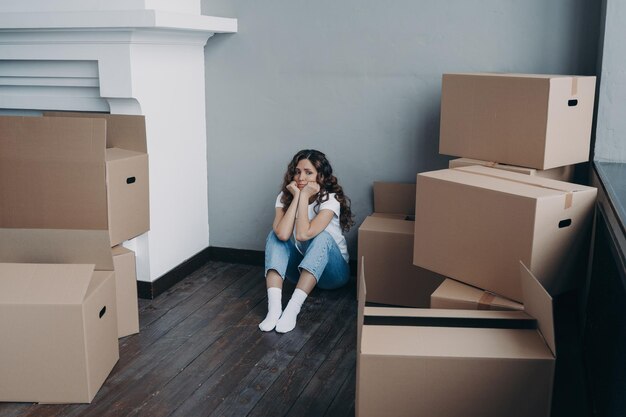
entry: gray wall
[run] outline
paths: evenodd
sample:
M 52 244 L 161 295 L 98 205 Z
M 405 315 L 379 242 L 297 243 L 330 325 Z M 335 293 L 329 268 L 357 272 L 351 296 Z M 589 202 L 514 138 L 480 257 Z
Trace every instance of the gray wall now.
M 351 197 L 358 225 L 372 210 L 371 183 L 376 180 L 414 182 L 416 173 L 445 167 L 449 158 L 438 154 L 439 117 L 441 74 L 445 72 L 484 71 L 542 73 L 595 74 L 598 40 L 600 3 L 593 0 L 459 0 L 437 1 L 395 0 L 390 2 L 367 0 L 203 0 L 203 14 L 238 18 L 239 34 L 214 36 L 206 46 L 206 75 L 210 246 L 262 250 L 273 218 L 273 204 L 289 159 L 300 148 L 315 148 L 326 152 L 347 195 Z M 348 234 L 351 255 L 356 255 L 357 226 Z
M 626 116 L 626 79 L 625 75 L 626 65 L 626 27 L 624 23 L 626 19 L 626 3 L 622 0 L 602 0 L 605 18 L 602 33 L 602 57 L 598 73 L 601 74 L 597 112 L 594 159 L 599 161 L 626 162 Z

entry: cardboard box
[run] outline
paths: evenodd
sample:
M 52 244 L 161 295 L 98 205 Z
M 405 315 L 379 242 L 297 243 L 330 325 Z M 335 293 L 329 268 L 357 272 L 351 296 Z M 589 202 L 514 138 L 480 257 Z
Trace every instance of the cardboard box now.
M 431 295 L 430 300 L 430 307 L 436 309 L 458 309 L 481 310 L 498 310 L 502 311 L 513 310 L 523 310 L 524 305 L 478 288 L 450 279 L 446 279 Z
M 118 337 L 122 337 L 137 333 L 139 332 L 138 303 L 137 294 L 136 265 L 135 255 L 134 252 L 122 246 L 114 246 L 112 250 L 115 273 L 117 309 L 117 319 Z
M 149 173 L 145 124 L 145 117 L 132 115 L 114 115 L 99 113 L 45 112 L 43 116 L 52 117 L 72 118 L 74 123 L 81 119 L 91 119 L 104 120 L 106 124 L 106 145 L 105 156 L 108 223 L 111 240 L 113 246 L 149 231 Z
M 415 183 L 377 182 L 373 182 L 374 206 L 374 212 L 378 214 L 389 214 L 410 216 L 415 214 Z
M 554 295 L 576 288 L 585 272 L 597 190 L 594 188 L 479 166 L 473 166 L 418 174 L 417 181 L 414 263 L 419 266 L 517 301 L 521 301 L 521 286 L 516 278 L 518 261 L 522 260 L 541 281 L 543 286 Z
M 119 358 L 117 336 L 114 272 L 110 271 L 94 271 L 94 265 L 15 264 L 5 263 L 0 265 L 0 332 L 2 339 L 0 346 L 0 401 L 18 402 L 73 403 L 90 403 Z
M 570 165 L 544 170 L 535 169 L 515 166 L 467 158 L 459 158 L 449 161 L 449 168 L 456 168 L 468 166 L 478 165 L 515 172 L 522 174 L 535 176 L 567 182 L 572 182 L 574 179 L 575 169 L 575 165 Z
M 419 266 L 517 301 L 521 301 L 521 288 L 517 279 L 517 263 L 520 259 L 541 279 L 542 285 L 554 296 L 577 287 L 585 272 L 597 189 L 590 187 L 478 166 L 419 173 L 417 181 L 415 236 L 413 262 Z
M 534 75 L 522 74 L 478 74 L 444 74 L 442 80 L 441 117 L 440 124 L 440 153 L 544 170 L 588 161 L 596 81 L 594 76 Z
M 80 230 L 0 228 L 0 331 L 11 343 L 0 342 L 0 401 L 26 401 L 59 403 L 90 402 L 118 359 L 116 290 L 112 255 L 108 230 Z M 94 309 L 100 314 L 102 307 L 93 306 L 101 303 L 102 299 L 106 299 L 106 311 L 94 321 Z M 0 215 L 0 219 L 7 221 L 10 217 Z
M 415 192 L 415 183 L 373 182 L 374 213 L 366 218 L 359 228 L 358 237 L 358 259 L 364 256 L 367 260 L 368 276 L 368 302 L 407 306 L 421 306 L 428 305 L 430 295 L 446 277 L 413 265 L 412 261 L 414 224 Z M 357 274 L 359 273 L 361 265 L 357 263 Z M 393 275 L 388 273 L 394 271 Z
M 135 134 L 138 127 L 144 123 L 143 116 L 110 116 L 106 119 L 89 117 L 24 117 L 2 116 L 0 120 L 0 227 L 41 229 L 109 230 L 112 246 L 143 233 L 149 229 L 148 180 L 145 134 Z M 119 126 L 131 126 L 125 130 Z
M 375 216 L 368 216 L 358 229 L 358 259 L 365 257 L 366 261 L 368 290 L 367 295 L 367 302 L 405 306 L 427 306 L 432 293 L 443 281 L 445 277 L 420 267 L 413 265 L 414 221 Z
M 523 267 L 522 278 L 526 311 L 493 311 L 447 310 L 364 307 L 364 293 L 359 296 L 357 350 L 356 417 L 384 416 L 405 417 L 421 416 L 460 417 L 478 415 L 485 417 L 548 417 L 550 413 L 555 364 L 555 346 L 551 298 L 529 271 Z M 365 292 L 366 286 L 362 268 L 360 291 Z

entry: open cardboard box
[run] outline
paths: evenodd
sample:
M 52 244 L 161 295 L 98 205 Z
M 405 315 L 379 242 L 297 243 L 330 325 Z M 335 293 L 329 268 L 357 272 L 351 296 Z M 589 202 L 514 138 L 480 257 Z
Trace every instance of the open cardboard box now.
M 449 161 L 449 168 L 456 168 L 468 166 L 479 165 L 523 174 L 567 182 L 573 182 L 575 170 L 575 165 L 569 165 L 543 170 L 510 165 L 468 158 L 458 158 Z
M 36 228 L 47 228 L 46 224 L 54 224 L 54 229 L 109 230 L 112 247 L 149 230 L 148 171 L 148 158 L 146 152 L 145 123 L 143 116 L 126 116 L 95 114 L 46 113 L 49 117 L 26 117 L 0 116 L 0 210 L 12 218 L 12 227 L 29 229 Z
M 550 413 L 555 364 L 555 345 L 551 297 L 525 266 L 520 265 L 525 311 L 493 311 L 447 310 L 417 308 L 365 307 L 367 269 L 362 267 L 360 275 L 357 346 L 357 366 L 356 417 L 385 416 L 403 417 L 424 416 L 451 417 L 481 416 L 486 417 L 548 417 Z
M 376 303 L 409 306 L 427 305 L 430 295 L 443 281 L 445 277 L 414 265 L 412 261 L 413 253 L 414 228 L 415 184 L 374 182 L 374 213 L 366 218 L 358 229 L 358 259 L 365 257 L 366 261 L 368 286 L 367 301 Z M 357 275 L 362 265 L 358 264 Z
M 476 73 L 472 74 L 443 74 L 442 87 L 439 153 L 544 170 L 588 161 L 595 92 L 596 76 L 581 76 Z
M 118 337 L 123 337 L 134 334 L 139 332 L 138 300 L 137 291 L 136 266 L 136 260 L 134 252 L 120 245 L 112 248 L 113 261 L 114 265 L 116 286 L 117 314 L 117 319 Z
M 0 401 L 56 403 L 90 403 L 119 358 L 117 324 L 117 310 L 115 279 L 108 230 L 11 229 L 3 227 L 0 231 L 0 331 L 2 338 L 0 345 Z
M 100 119 L 106 121 L 106 147 L 105 151 L 108 219 L 112 246 L 116 245 L 149 231 L 149 173 L 145 124 L 145 117 L 138 115 L 115 115 L 100 113 L 52 112 L 44 112 L 44 116 L 49 117 Z
M 482 310 L 523 310 L 524 306 L 520 303 L 463 283 L 451 279 L 447 279 L 430 295 L 430 307 L 434 309 L 459 309 Z
M 446 276 L 518 301 L 522 298 L 521 285 L 516 278 L 519 259 L 523 261 L 541 281 L 543 286 L 554 296 L 575 288 L 583 281 L 590 243 L 590 236 L 597 192 L 595 188 L 479 166 L 472 166 L 417 174 L 414 264 Z

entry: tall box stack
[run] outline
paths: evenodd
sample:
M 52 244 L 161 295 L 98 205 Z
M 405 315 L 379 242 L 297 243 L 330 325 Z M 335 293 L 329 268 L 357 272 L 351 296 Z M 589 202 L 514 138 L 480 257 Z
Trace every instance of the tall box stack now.
M 410 308 L 365 306 L 370 288 L 368 256 L 376 258 L 377 252 L 363 248 L 359 229 L 359 256 L 366 255 L 360 270 L 356 406 L 357 416 L 399 416 L 430 415 L 444 417 L 475 415 L 488 416 L 550 416 L 555 357 L 555 346 L 551 297 L 578 288 L 586 271 L 597 189 L 571 183 L 574 164 L 588 162 L 596 77 L 481 73 L 477 74 L 444 74 L 442 82 L 440 153 L 461 158 L 450 162 L 450 168 L 416 175 L 413 264 L 448 278 L 430 294 L 428 303 Z M 396 276 L 396 268 L 390 264 L 382 273 L 374 269 L 372 283 L 384 282 L 384 275 Z M 364 221 L 364 232 L 371 233 L 372 225 Z
M 573 164 L 588 161 L 595 90 L 595 77 L 550 75 L 477 73 L 473 74 L 444 74 L 442 78 L 440 153 L 462 157 L 450 162 L 450 169 L 417 174 L 417 183 L 414 264 L 520 302 L 521 289 L 515 275 L 517 261 L 523 260 L 539 278 L 551 294 L 556 295 L 578 287 L 585 270 L 596 197 L 595 188 L 555 180 L 571 180 Z
M 50 117 L 0 117 L 0 311 L 0 331 L 6 339 L 0 347 L 0 401 L 17 401 L 61 403 L 90 402 L 119 358 L 118 338 L 138 331 L 138 323 L 134 253 L 113 245 L 148 231 L 148 179 L 144 121 L 142 116 L 81 115 L 77 117 L 55 114 Z
M 0 204 L 3 216 L 10 216 L 10 223 L 1 227 L 67 230 L 103 230 L 108 233 L 111 247 L 149 231 L 149 201 L 148 160 L 144 116 L 79 113 L 47 112 L 44 117 L 0 117 L 0 192 L 3 198 Z M 120 337 L 139 332 L 135 269 L 127 267 L 116 276 L 119 298 Z

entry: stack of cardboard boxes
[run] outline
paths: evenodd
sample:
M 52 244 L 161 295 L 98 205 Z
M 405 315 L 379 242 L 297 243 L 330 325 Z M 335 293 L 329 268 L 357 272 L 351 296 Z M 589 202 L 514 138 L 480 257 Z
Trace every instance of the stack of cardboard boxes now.
M 440 153 L 462 157 L 450 162 L 450 169 L 417 174 L 417 184 L 374 184 L 374 200 L 386 193 L 385 200 L 395 213 L 415 214 L 414 219 L 378 214 L 378 204 L 359 230 L 359 317 L 356 409 L 358 416 L 413 416 L 417 415 L 456 416 L 550 416 L 556 350 L 552 314 L 552 297 L 577 288 L 585 277 L 596 196 L 596 189 L 571 183 L 574 164 L 588 160 L 596 77 L 549 76 L 510 74 L 445 74 L 442 87 Z M 399 193 L 415 194 L 415 207 L 392 207 Z M 365 307 L 365 302 L 393 305 Z
M 144 116 L 119 116 L 98 114 L 48 113 L 41 117 L 0 117 L 0 334 L 0 402 L 88 403 L 92 400 L 119 358 L 118 338 L 139 332 L 134 253 L 118 245 L 149 230 L 148 187 L 148 162 Z

